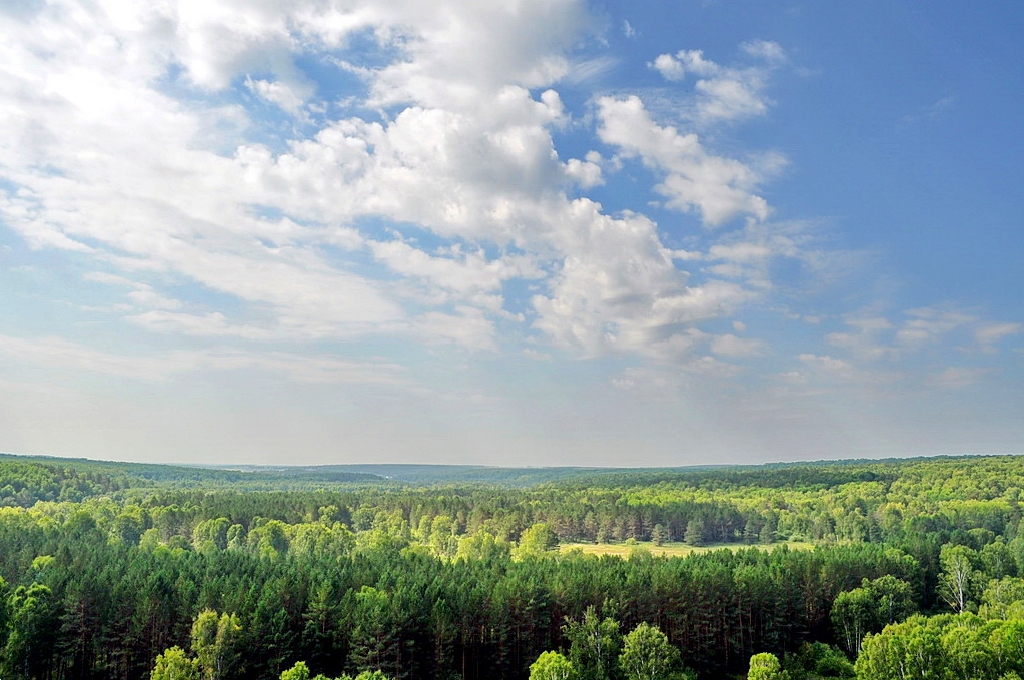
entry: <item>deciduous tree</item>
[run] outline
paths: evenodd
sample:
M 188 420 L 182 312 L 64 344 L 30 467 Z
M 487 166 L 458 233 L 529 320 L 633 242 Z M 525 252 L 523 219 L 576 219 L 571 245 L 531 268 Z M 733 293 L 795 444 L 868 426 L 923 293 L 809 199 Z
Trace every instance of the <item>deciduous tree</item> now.
M 576 671 L 571 661 L 560 652 L 552 651 L 547 651 L 542 653 L 530 667 L 530 680 L 575 680 L 577 676 Z
M 668 680 L 680 664 L 680 653 L 669 641 L 666 635 L 655 626 L 643 622 L 623 638 L 623 648 L 619 658 L 619 663 L 628 680 Z

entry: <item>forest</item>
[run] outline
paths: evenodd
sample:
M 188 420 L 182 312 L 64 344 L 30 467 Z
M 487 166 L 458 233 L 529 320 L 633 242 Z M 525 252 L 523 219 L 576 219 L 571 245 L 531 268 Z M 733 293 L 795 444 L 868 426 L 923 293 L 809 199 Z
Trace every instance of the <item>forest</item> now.
M 1024 533 L 1021 529 L 1024 458 L 1010 456 L 929 458 L 687 469 L 502 469 L 432 466 L 348 466 L 223 470 L 0 455 L 0 676 L 3 680 L 112 678 L 118 680 L 341 679 L 587 680 L 891 678 L 1017 680 L 1024 674 Z

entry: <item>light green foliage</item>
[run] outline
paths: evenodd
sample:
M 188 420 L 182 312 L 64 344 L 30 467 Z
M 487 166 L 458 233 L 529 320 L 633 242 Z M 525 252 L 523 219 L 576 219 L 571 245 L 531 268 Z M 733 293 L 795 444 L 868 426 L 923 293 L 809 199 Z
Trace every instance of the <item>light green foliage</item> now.
M 236 612 L 246 623 L 244 668 L 226 669 L 220 677 L 275 678 L 298 659 L 334 677 L 344 668 L 405 678 L 520 677 L 542 649 L 563 643 L 566 657 L 585 659 L 583 634 L 576 649 L 556 631 L 562 612 L 574 612 L 582 631 L 586 604 L 608 597 L 620 602 L 630 621 L 656 620 L 685 645 L 685 657 L 709 678 L 737 672 L 754 651 L 794 648 L 806 636 L 825 635 L 830 609 L 837 626 L 835 639 L 843 639 L 844 601 L 863 590 L 871 596 L 859 625 L 870 632 L 906 616 L 909 590 L 931 604 L 939 573 L 954 574 L 935 559 L 944 541 L 974 552 L 965 609 L 980 604 L 984 622 L 951 614 L 931 620 L 920 635 L 935 642 L 942 680 L 955 680 L 980 663 L 1000 675 L 1024 671 L 1024 596 L 1013 574 L 1024 561 L 1024 531 L 1018 530 L 1024 458 L 992 457 L 699 471 L 622 471 L 538 487 L 407 486 L 395 483 L 343 488 L 308 470 L 291 480 L 300 491 L 274 491 L 236 473 L 194 471 L 168 486 L 157 473 L 142 479 L 126 467 L 101 467 L 70 461 L 0 477 L 0 498 L 19 507 L 0 507 L 0 569 L 15 591 L 36 581 L 53 588 L 48 608 L 28 607 L 9 591 L 0 603 L 13 606 L 0 630 L 4 680 L 34 677 L 56 680 L 129 676 L 163 649 L 186 638 L 182 624 L 204 608 Z M 691 521 L 701 528 L 699 540 L 733 549 L 667 557 L 637 549 L 629 560 L 572 553 L 547 556 L 552 544 L 626 539 L 660 534 L 657 525 L 683 535 Z M 849 675 L 841 655 L 816 651 L 799 670 L 788 654 L 783 667 L 797 680 Z M 797 535 L 820 543 L 815 549 L 764 551 L 742 547 L 777 530 L 779 539 Z M 209 616 L 195 658 L 197 674 L 210 669 Z M 625 680 L 618 648 L 603 671 L 589 671 Z M 613 613 L 599 608 L 588 623 L 604 624 Z M 532 541 L 534 525 L 549 525 L 540 540 Z M 47 565 L 32 560 L 45 553 L 55 556 Z M 49 610 L 49 624 L 30 629 Z M 512 557 L 509 549 L 521 535 L 523 544 Z M 924 668 L 901 656 L 903 668 Z M 929 650 L 903 640 L 904 649 Z M 85 500 L 57 496 L 79 492 Z M 417 546 L 409 547 L 414 524 Z
M 515 556 L 519 558 L 534 555 L 539 555 L 549 551 L 553 551 L 557 549 L 559 543 L 557 535 L 549 523 L 537 523 L 522 532 L 518 546 L 514 552 Z
M 915 612 L 916 608 L 913 597 L 913 589 L 909 583 L 890 574 L 886 574 L 876 579 L 869 581 L 865 579 L 863 584 L 876 600 L 877 623 L 879 627 L 903 620 Z
M 885 625 L 907 618 L 914 610 L 913 596 L 910 584 L 891 575 L 886 575 L 874 580 L 863 579 L 862 587 L 840 593 L 835 599 L 831 612 L 831 619 L 839 638 L 846 649 L 855 655 L 859 653 L 862 639 L 869 632 L 879 632 Z
M 281 672 L 279 676 L 280 680 L 311 680 L 311 673 L 307 665 L 304 661 L 298 661 L 294 666 Z M 335 680 L 390 680 L 389 676 L 378 670 L 367 670 L 360 673 L 354 677 L 348 674 L 344 674 Z M 312 680 L 331 680 L 329 677 L 322 674 L 317 674 L 316 676 L 312 676 Z
M 959 680 L 995 680 L 998 676 L 998 663 L 989 641 L 990 631 L 981 619 L 969 614 L 959 616 L 961 620 L 942 631 L 940 638 L 944 654 L 947 677 Z
M 858 680 L 887 680 L 891 678 L 922 678 L 926 680 L 995 680 L 1008 674 L 1024 672 L 1024 620 L 987 620 L 967 612 L 957 615 L 943 615 L 930 617 L 914 616 L 902 623 L 888 626 L 880 634 L 867 636 L 856 664 Z
M 1001 536 L 992 542 L 985 545 L 980 552 L 982 570 L 986 579 L 999 579 L 1017 576 L 1018 570 L 1016 560 L 1010 548 Z
M 149 552 L 153 552 L 157 547 L 161 545 L 160 540 L 160 531 L 155 528 L 150 528 L 143 532 L 140 538 L 139 545 L 140 549 Z
M 228 541 L 228 531 L 231 525 L 227 518 L 220 517 L 197 523 L 193 530 L 193 544 L 196 550 L 202 552 L 208 552 L 227 549 Z
M 979 609 L 979 615 L 984 618 L 995 619 L 1024 619 L 1024 579 L 1015 577 L 1005 577 L 1000 579 L 990 581 L 982 595 L 982 604 Z
M 214 610 L 203 610 L 194 621 L 191 633 L 191 647 L 196 659 L 203 680 L 221 680 L 225 675 L 225 671 L 231 666 L 236 654 L 236 645 L 241 628 L 237 615 L 224 613 L 219 616 Z
M 33 582 L 30 586 L 18 586 L 10 595 L 7 602 L 8 634 L 0 669 L 0 676 L 6 680 L 35 678 L 44 675 L 51 658 L 52 646 L 57 626 L 57 612 L 52 592 L 48 586 Z
M 481 530 L 473 535 L 463 536 L 459 540 L 456 558 L 466 560 L 486 560 L 507 558 L 510 553 L 510 546 L 508 542 L 497 538 L 489 532 Z
M 940 576 L 938 589 L 940 597 L 956 612 L 963 612 L 977 595 L 982 576 L 979 569 L 980 559 L 977 551 L 962 545 L 943 545 L 939 558 L 942 569 Z
M 569 657 L 581 680 L 607 680 L 614 676 L 622 641 L 619 631 L 619 623 L 610 617 L 600 618 L 594 607 L 590 606 L 586 609 L 582 622 L 570 618 L 563 627 L 566 638 L 571 642 Z
M 666 635 L 655 626 L 642 622 L 632 631 L 624 637 L 622 651 L 619 657 L 619 664 L 628 680 L 668 680 L 680 664 L 680 655 L 678 649 L 671 645 Z
M 157 656 L 154 667 L 150 676 L 150 680 L 201 680 L 197 664 L 193 659 L 188 658 L 183 650 L 176 646 L 168 649 L 163 653 Z
M 988 642 L 1000 668 L 1008 672 L 1024 673 L 1024 620 L 1019 619 L 1002 622 L 990 632 Z
M 254 548 L 261 557 L 274 558 L 284 554 L 288 550 L 287 525 L 278 520 L 262 520 L 259 525 L 249 532 L 247 540 L 249 545 Z
M 576 680 L 576 671 L 570 660 L 561 653 L 554 651 L 547 651 L 542 653 L 530 667 L 529 680 Z
M 245 527 L 240 524 L 233 524 L 228 528 L 227 537 L 227 549 L 234 551 L 241 551 L 245 549 L 247 544 L 247 533 Z
M 782 669 L 780 661 L 776 655 L 769 653 L 759 653 L 750 657 L 747 680 L 789 680 L 789 676 L 788 672 Z
M 351 633 L 350 640 L 349 663 L 361 672 L 384 668 L 392 669 L 397 664 L 398 646 L 395 603 L 388 592 L 364 585 L 355 596 L 354 624 Z
M 893 678 L 919 678 L 923 680 L 940 680 L 944 674 L 944 660 L 942 656 L 941 641 L 936 631 L 926 626 L 923 617 L 913 617 L 905 622 L 889 626 L 877 635 L 868 635 L 865 639 L 855 665 L 858 680 L 889 680 Z
M 433 518 L 427 536 L 427 541 L 437 554 L 448 557 L 456 556 L 459 541 L 458 537 L 459 523 L 447 515 L 438 515 Z
M 355 544 L 355 537 L 349 529 L 339 522 L 329 524 L 325 522 L 300 523 L 290 527 L 288 532 L 289 546 L 289 551 L 296 555 L 315 557 L 327 557 L 340 558 L 350 553 Z
M 283 671 L 280 675 L 280 680 L 310 680 L 310 672 L 305 662 L 299 661 L 292 667 Z
M 831 619 L 844 647 L 855 654 L 860 652 L 861 643 L 865 635 L 872 630 L 877 619 L 876 602 L 867 588 L 857 588 L 851 591 L 842 592 L 836 598 L 831 611 Z
M 365 555 L 376 555 L 397 553 L 408 545 L 408 540 L 402 536 L 380 529 L 375 528 L 355 534 L 355 552 Z

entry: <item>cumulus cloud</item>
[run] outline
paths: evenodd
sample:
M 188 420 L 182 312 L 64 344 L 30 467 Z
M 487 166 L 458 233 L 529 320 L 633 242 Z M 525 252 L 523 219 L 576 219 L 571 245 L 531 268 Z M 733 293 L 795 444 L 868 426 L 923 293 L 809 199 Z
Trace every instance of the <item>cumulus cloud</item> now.
M 393 271 L 421 282 L 422 299 L 440 304 L 467 301 L 478 307 L 498 311 L 503 307 L 503 299 L 500 293 L 503 283 L 513 278 L 536 279 L 545 275 L 530 258 L 513 255 L 490 259 L 479 249 L 470 252 L 457 245 L 430 254 L 401 240 L 384 242 L 371 242 L 369 247 L 374 256 Z
M 702 50 L 682 50 L 675 55 L 667 54 L 660 55 L 648 65 L 661 73 L 668 81 L 680 81 L 689 73 L 699 76 L 712 76 L 722 71 L 721 67 L 714 63 L 705 59 Z
M 612 352 L 633 352 L 663 357 L 677 357 L 687 354 L 695 345 L 694 324 L 729 314 L 752 297 L 752 293 L 740 285 L 720 280 L 711 280 L 699 286 L 688 285 L 688 274 L 674 266 L 672 252 L 665 248 L 658 237 L 653 223 L 642 215 L 629 214 L 617 219 L 601 214 L 593 202 L 580 198 L 568 207 L 560 222 L 574 227 L 560 232 L 558 246 L 567 254 L 550 283 L 550 294 L 534 296 L 533 304 L 538 316 L 534 326 L 548 333 L 561 345 L 576 348 L 590 355 Z
M 305 97 L 287 85 L 280 82 L 271 82 L 263 79 L 257 80 L 247 77 L 246 82 L 246 87 L 259 96 L 266 100 L 279 106 L 283 109 L 293 114 L 298 114 L 304 101 Z
M 507 4 L 448 1 L 243 3 L 227 0 L 133 3 L 56 0 L 29 14 L 0 16 L 0 30 L 14 38 L 0 48 L 0 172 L 0 218 L 33 248 L 73 251 L 90 261 L 89 281 L 121 290 L 124 302 L 111 311 L 139 329 L 219 342 L 343 340 L 383 334 L 491 351 L 501 347 L 500 324 L 522 324 L 521 334 L 588 356 L 627 353 L 699 365 L 701 352 L 727 357 L 756 356 L 762 345 L 730 335 L 713 338 L 698 326 L 733 313 L 770 287 L 767 262 L 801 247 L 780 237 L 726 238 L 702 252 L 667 249 L 655 221 L 637 212 L 609 213 L 585 193 L 621 170 L 623 158 L 636 157 L 661 177 L 656 188 L 671 209 L 697 212 L 708 227 L 742 218 L 763 223 L 771 211 L 758 189 L 785 161 L 775 154 L 739 159 L 714 154 L 694 133 L 657 123 L 637 96 L 599 98 L 594 133 L 617 154 L 610 158 L 593 149 L 579 158 L 560 155 L 555 133 L 592 124 L 567 108 L 557 88 L 601 79 L 617 62 L 605 54 L 575 57 L 578 44 L 597 35 L 599 27 L 582 0 L 521 0 Z M 751 43 L 742 50 L 760 65 L 742 69 L 720 66 L 694 50 L 659 56 L 651 63 L 668 78 L 695 76 L 702 122 L 737 119 L 764 105 L 764 75 L 785 56 L 774 43 Z M 353 86 L 341 102 L 302 68 L 312 54 Z M 521 290 L 515 306 L 507 298 L 509 289 Z M 374 49 L 361 52 L 351 45 L 369 41 Z M 274 106 L 251 106 L 255 97 Z
M 703 125 L 764 115 L 771 103 L 764 94 L 768 77 L 775 68 L 786 62 L 786 55 L 782 47 L 776 43 L 768 41 L 755 41 L 741 45 L 743 53 L 757 61 L 757 65 L 741 68 L 724 67 L 713 61 L 706 59 L 702 50 L 682 50 L 674 54 L 662 54 L 648 64 L 670 82 L 678 82 L 693 74 L 697 79 L 695 86 L 697 98 L 690 117 L 695 122 Z
M 766 200 L 755 193 L 757 186 L 765 179 L 765 175 L 752 166 L 739 161 L 708 153 L 695 133 L 683 133 L 671 126 L 660 126 L 652 120 L 639 97 L 631 96 L 624 99 L 604 96 L 598 100 L 600 126 L 597 133 L 605 143 L 619 148 L 626 157 L 638 156 L 648 165 L 664 173 L 664 178 L 656 189 L 666 197 L 670 206 L 684 211 L 699 210 L 706 225 L 717 226 L 744 213 L 762 221 L 768 216 L 769 208 Z

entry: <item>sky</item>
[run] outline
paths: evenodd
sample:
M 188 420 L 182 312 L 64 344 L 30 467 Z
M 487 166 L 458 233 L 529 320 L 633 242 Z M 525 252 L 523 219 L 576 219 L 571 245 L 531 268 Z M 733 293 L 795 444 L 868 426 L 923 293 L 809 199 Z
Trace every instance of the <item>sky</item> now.
M 130 461 L 235 464 L 447 463 L 530 466 L 667 466 L 951 454 L 1024 453 L 1024 114 L 1024 3 L 931 1 L 595 0 L 4 0 L 0 10 L 0 451 Z

